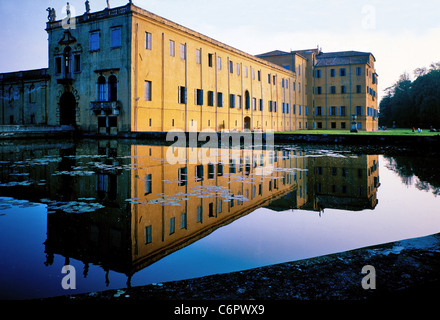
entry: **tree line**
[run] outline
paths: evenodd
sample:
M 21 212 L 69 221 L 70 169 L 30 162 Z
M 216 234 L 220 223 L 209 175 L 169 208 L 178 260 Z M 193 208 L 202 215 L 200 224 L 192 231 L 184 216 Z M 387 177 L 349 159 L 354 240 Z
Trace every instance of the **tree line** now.
M 402 74 L 397 82 L 392 86 L 385 89 L 386 95 L 381 101 L 379 107 L 380 112 L 379 119 L 379 125 L 390 127 L 394 126 L 402 128 L 431 128 L 440 129 L 440 62 L 430 64 L 429 68 L 424 67 L 415 69 L 414 72 L 415 80 L 411 81 L 408 73 Z

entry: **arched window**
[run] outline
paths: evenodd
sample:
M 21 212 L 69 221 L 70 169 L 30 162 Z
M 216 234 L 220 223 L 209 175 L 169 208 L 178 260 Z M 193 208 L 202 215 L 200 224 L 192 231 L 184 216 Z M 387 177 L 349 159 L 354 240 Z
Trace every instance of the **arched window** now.
M 72 57 L 71 48 L 68 46 L 67 46 L 64 51 L 64 74 L 65 78 L 71 78 L 72 74 Z
M 245 109 L 250 109 L 250 96 L 249 91 L 246 90 L 245 93 Z
M 109 94 L 109 101 L 117 101 L 117 79 L 115 75 L 111 75 L 109 78 L 108 82 Z
M 97 93 L 98 97 L 98 101 L 107 101 L 106 86 L 106 80 L 104 76 L 100 76 L 98 79 L 98 83 L 97 87 L 98 87 Z

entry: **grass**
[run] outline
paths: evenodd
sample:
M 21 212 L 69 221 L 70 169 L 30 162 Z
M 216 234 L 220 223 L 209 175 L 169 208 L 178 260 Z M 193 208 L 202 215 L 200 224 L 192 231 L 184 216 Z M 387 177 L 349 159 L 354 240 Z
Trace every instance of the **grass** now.
M 430 132 L 429 129 L 425 129 L 420 133 L 418 133 L 417 129 L 412 133 L 412 129 L 406 128 L 400 128 L 396 129 L 392 129 L 373 131 L 360 131 L 357 133 L 352 133 L 348 130 L 299 130 L 283 132 L 274 132 L 280 134 L 312 134 L 316 135 L 318 134 L 339 135 L 369 135 L 392 136 L 436 136 L 440 134 L 439 132 Z

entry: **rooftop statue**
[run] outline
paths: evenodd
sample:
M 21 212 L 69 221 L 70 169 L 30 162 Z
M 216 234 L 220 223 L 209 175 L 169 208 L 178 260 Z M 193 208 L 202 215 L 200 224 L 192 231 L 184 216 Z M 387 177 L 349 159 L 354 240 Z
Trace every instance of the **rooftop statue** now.
M 48 21 L 50 22 L 54 22 L 56 19 L 56 12 L 54 8 L 52 8 L 48 7 L 46 10 L 48 13 Z

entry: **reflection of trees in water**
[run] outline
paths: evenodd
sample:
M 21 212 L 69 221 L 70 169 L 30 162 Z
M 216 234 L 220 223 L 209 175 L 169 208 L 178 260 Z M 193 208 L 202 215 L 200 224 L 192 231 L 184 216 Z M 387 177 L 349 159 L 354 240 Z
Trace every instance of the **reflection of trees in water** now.
M 418 190 L 429 191 L 436 195 L 440 195 L 440 157 L 432 157 L 398 156 L 390 157 L 384 156 L 387 161 L 386 167 L 395 172 L 401 177 L 403 183 L 407 185 L 414 185 Z

